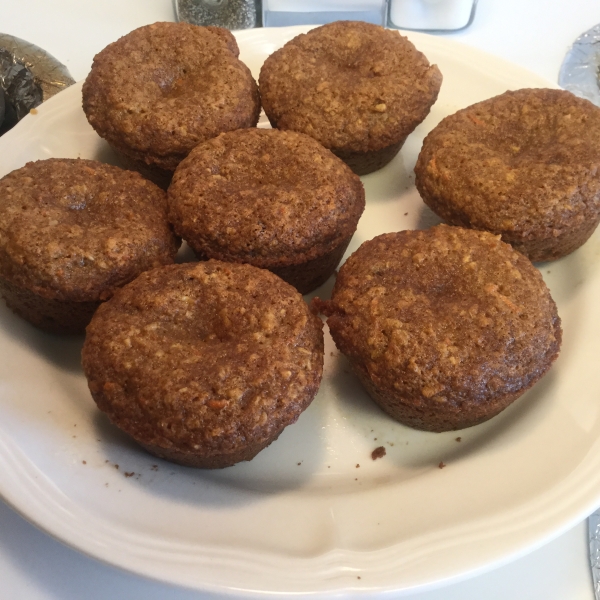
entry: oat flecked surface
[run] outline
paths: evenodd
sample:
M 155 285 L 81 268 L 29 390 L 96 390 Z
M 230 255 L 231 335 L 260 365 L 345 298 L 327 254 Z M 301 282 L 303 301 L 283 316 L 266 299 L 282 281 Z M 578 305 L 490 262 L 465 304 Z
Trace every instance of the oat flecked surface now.
M 535 261 L 553 260 L 570 253 L 586 241 L 596 228 L 600 216 L 600 108 L 564 90 L 546 89 L 525 89 L 506 93 L 471 106 L 445 118 L 425 139 L 415 170 L 417 187 L 424 201 L 448 223 L 493 232 Z
M 419 429 L 442 431 L 467 427 L 488 419 L 502 410 L 536 382 L 548 370 L 558 353 L 561 340 L 561 327 L 555 304 L 540 274 L 525 257 L 489 233 L 442 225 L 427 230 L 385 234 L 364 243 L 342 266 L 330 301 L 320 307 L 329 317 L 327 322 L 336 345 L 349 359 L 355 371 L 367 389 L 384 410 L 403 423 Z
M 168 192 L 170 219 L 176 230 L 194 249 L 201 256 L 236 262 L 245 262 L 268 269 L 308 263 L 342 247 L 342 253 L 354 233 L 365 205 L 365 195 L 361 181 L 343 162 L 309 136 L 290 131 L 247 129 L 224 134 L 196 147 L 178 168 Z M 336 266 L 334 261 L 323 276 L 328 277 Z
M 313 137 L 326 147 L 337 152 L 361 152 L 376 151 L 403 141 L 427 115 L 438 94 L 442 78 L 439 69 L 428 61 L 409 40 L 397 32 L 363 22 L 339 21 L 312 30 L 293 39 L 268 57 L 260 72 L 259 83 L 264 110 L 275 128 L 298 130 Z
M 257 86 L 248 69 L 238 58 L 239 51 L 232 33 L 216 27 L 201 27 L 185 23 L 156 23 L 135 30 L 108 46 L 95 57 L 92 69 L 83 87 L 83 108 L 90 123 L 96 131 L 120 152 L 130 158 L 171 172 L 195 145 L 222 132 L 256 125 L 260 109 Z
M 103 300 L 111 296 L 115 289 L 130 281 L 144 270 L 173 262 L 178 244 L 168 225 L 166 217 L 166 196 L 163 191 L 137 174 L 91 160 L 75 159 L 50 159 L 30 163 L 0 179 L 0 276 L 12 284 L 49 299 L 82 302 Z
M 88 328 L 83 353 L 83 366 L 94 399 L 111 420 L 154 454 L 184 464 L 209 468 L 227 466 L 241 460 L 248 460 L 277 437 L 284 427 L 294 422 L 316 394 L 322 376 L 323 360 L 323 337 L 321 320 L 311 314 L 299 293 L 270 272 L 247 265 L 229 264 L 211 260 L 206 262 L 165 267 L 145 273 L 100 307 Z

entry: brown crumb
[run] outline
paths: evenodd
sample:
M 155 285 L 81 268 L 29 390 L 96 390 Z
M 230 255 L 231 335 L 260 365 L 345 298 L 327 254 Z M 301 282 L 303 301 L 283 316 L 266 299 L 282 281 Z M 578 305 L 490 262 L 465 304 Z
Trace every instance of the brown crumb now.
M 386 449 L 382 446 L 378 446 L 380 447 L 375 448 L 371 454 L 372 459 L 375 460 L 382 457 L 386 455 Z
M 135 472 L 126 472 L 125 471 L 124 476 L 128 478 L 134 476 L 135 474 Z
M 438 468 L 442 469 L 447 466 L 446 465 L 443 461 L 440 461 L 439 465 L 438 463 Z
M 30 114 L 34 115 L 38 114 L 38 110 L 35 108 L 31 108 L 29 112 L 30 112 Z
M 457 442 L 461 442 L 462 438 L 460 437 L 456 437 L 458 438 L 455 438 L 456 443 Z
M 403 216 L 408 216 L 409 213 L 407 212 L 403 214 L 405 215 Z
M 87 461 L 83 460 L 82 459 L 82 464 L 86 465 L 87 463 Z
M 360 468 L 360 464 L 357 463 L 356 466 L 356 468 Z
M 158 471 L 158 465 L 155 464 L 151 466 L 151 470 L 154 471 Z
M 300 466 L 301 464 L 301 462 L 298 462 L 297 465 Z
M 119 470 L 117 469 L 119 469 L 119 465 L 117 464 L 114 465 L 115 469 Z

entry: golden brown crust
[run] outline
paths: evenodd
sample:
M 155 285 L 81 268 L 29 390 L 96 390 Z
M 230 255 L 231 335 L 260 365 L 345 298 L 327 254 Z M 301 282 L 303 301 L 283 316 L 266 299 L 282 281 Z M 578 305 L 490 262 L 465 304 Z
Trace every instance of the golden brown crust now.
M 215 27 L 200 27 L 184 23 L 156 23 L 135 30 L 108 46 L 97 55 L 83 87 L 83 108 L 90 123 L 98 133 L 120 152 L 134 161 L 162 170 L 172 171 L 195 145 L 222 132 L 256 125 L 260 109 L 257 86 L 248 69 L 238 58 L 239 50 L 231 33 Z
M 340 156 L 377 151 L 401 143 L 427 115 L 438 94 L 442 78 L 437 66 L 431 66 L 423 54 L 397 32 L 363 22 L 339 21 L 312 30 L 295 38 L 267 58 L 260 72 L 259 82 L 264 110 L 274 127 L 300 131 L 313 137 Z
M 200 256 L 235 262 L 244 262 L 272 270 L 294 285 L 304 294 L 322 283 L 332 274 L 355 231 L 365 205 L 364 189 L 360 180 L 344 163 L 310 137 L 296 132 L 267 129 L 247 129 L 223 134 L 196 147 L 177 169 L 168 193 L 170 219 L 175 229 Z
M 0 179 L 0 277 L 3 283 L 3 294 L 12 308 L 42 328 L 49 317 L 46 328 L 70 327 L 69 310 L 77 311 L 77 302 L 92 306 L 111 296 L 115 289 L 130 281 L 144 270 L 173 262 L 178 244 L 166 220 L 166 193 L 137 174 L 91 160 L 73 159 L 50 159 L 30 163 Z M 63 319 L 57 318 L 62 303 L 65 303 Z
M 213 468 L 227 466 L 241 460 L 248 460 L 277 437 L 284 427 L 294 422 L 315 396 L 322 376 L 323 356 L 322 321 L 311 314 L 301 296 L 290 286 L 270 272 L 247 265 L 229 264 L 211 260 L 201 263 L 170 266 L 145 273 L 100 307 L 88 328 L 83 351 L 83 366 L 94 400 L 112 421 L 155 455 L 187 465 Z
M 25 288 L 19 286 L 0 276 L 0 294 L 10 309 L 19 316 L 44 331 L 60 334 L 80 334 L 84 332 L 87 325 L 100 304 L 100 301 L 72 301 L 43 297 Z
M 369 392 L 385 411 L 401 422 L 419 429 L 442 431 L 468 427 L 493 417 L 529 388 L 547 371 L 558 354 L 561 338 L 561 328 L 555 305 L 539 273 L 525 257 L 491 234 L 442 225 L 428 230 L 385 234 L 365 243 L 341 267 L 330 302 L 316 303 L 329 315 L 328 324 L 336 345 L 349 359 L 355 371 Z
M 417 187 L 424 201 L 440 216 L 451 224 L 494 232 L 534 261 L 552 260 L 570 253 L 586 241 L 598 224 L 600 215 L 600 109 L 566 91 L 550 89 L 525 89 L 506 93 L 466 108 L 446 118 L 426 137 L 415 170 Z

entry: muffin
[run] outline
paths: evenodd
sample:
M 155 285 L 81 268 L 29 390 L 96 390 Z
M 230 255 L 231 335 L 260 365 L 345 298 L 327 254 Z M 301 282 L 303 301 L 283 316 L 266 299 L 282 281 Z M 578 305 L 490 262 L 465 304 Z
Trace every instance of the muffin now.
M 251 266 L 211 261 L 168 266 L 144 273 L 99 308 L 88 328 L 82 354 L 82 363 L 93 398 L 114 424 L 124 431 L 149 452 L 161 458 L 184 465 L 205 468 L 221 468 L 250 459 L 276 439 L 284 428 L 295 421 L 317 393 L 323 370 L 323 334 L 321 321 L 312 314 L 296 290 L 268 271 Z
M 313 290 L 328 279 L 340 261 L 354 233 L 365 205 L 364 189 L 360 180 L 343 162 L 309 136 L 296 132 L 254 128 L 225 133 L 196 147 L 178 167 L 168 191 L 169 217 L 177 234 L 186 240 L 199 257 L 246 263 L 271 270 L 304 294 Z
M 425 139 L 415 170 L 417 187 L 425 203 L 449 224 L 493 232 L 534 261 L 549 261 L 565 256 L 582 245 L 598 226 L 600 215 L 600 108 L 566 91 L 554 89 L 524 89 L 508 92 L 466 108 L 444 119 Z
M 127 167 L 135 169 L 166 188 L 176 166 L 195 145 L 222 132 L 256 126 L 261 106 L 257 86 L 248 69 L 238 58 L 239 52 L 235 39 L 229 31 L 215 27 L 201 27 L 185 23 L 156 23 L 135 30 L 108 46 L 97 55 L 83 87 L 83 108 L 89 122 L 99 135 L 108 141 Z
M 492 234 L 442 225 L 426 230 L 384 234 L 364 243 L 341 267 L 330 302 L 315 302 L 328 316 L 327 322 L 336 345 L 347 357 L 364 387 L 383 410 L 400 422 L 413 428 L 437 432 L 466 428 L 490 419 L 509 405 L 544 375 L 558 355 L 562 332 L 555 304 L 541 276 L 528 259 Z
M 384 166 L 396 155 L 407 137 L 426 117 L 437 98 L 442 79 L 439 69 L 431 65 L 409 40 L 397 32 L 364 22 L 338 21 L 317 28 L 296 37 L 268 57 L 260 71 L 259 84 L 263 107 L 273 127 L 302 132 L 312 136 L 342 159 L 359 175 L 367 174 Z
M 144 270 L 173 262 L 179 244 L 166 221 L 166 193 L 138 174 L 89 160 L 73 159 L 50 159 L 29 163 L 0 179 L 0 291 L 8 306 L 17 314 L 44 330 L 60 333 L 82 333 L 99 303 L 111 297 L 115 289 L 132 280 Z

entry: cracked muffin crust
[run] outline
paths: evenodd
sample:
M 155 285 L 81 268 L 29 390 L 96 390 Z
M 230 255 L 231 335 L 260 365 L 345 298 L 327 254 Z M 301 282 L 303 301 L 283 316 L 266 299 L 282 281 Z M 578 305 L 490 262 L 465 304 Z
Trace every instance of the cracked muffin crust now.
M 259 118 L 260 104 L 257 86 L 248 69 L 238 58 L 239 50 L 234 37 L 229 31 L 216 27 L 201 27 L 185 23 L 163 23 L 159 22 L 135 30 L 108 46 L 97 55 L 83 87 L 83 109 L 91 125 L 115 150 L 129 167 L 138 170 L 166 188 L 176 166 L 195 145 L 224 131 L 255 126 Z
M 379 169 L 395 156 L 407 137 L 428 114 L 438 95 L 443 77 L 436 65 L 432 66 L 410 41 L 397 32 L 364 22 L 338 21 L 314 29 L 293 39 L 267 58 L 260 72 L 259 83 L 263 107 L 273 127 L 302 132 L 312 136 L 346 162 L 357 174 L 362 175 Z
M 303 294 L 311 291 L 326 281 L 338 265 L 354 233 L 365 205 L 364 189 L 360 180 L 343 162 L 309 136 L 291 131 L 281 131 L 270 129 L 247 129 L 223 134 L 196 147 L 177 169 L 168 192 L 169 218 L 178 234 L 185 239 L 199 256 L 233 262 L 242 262 L 269 269 L 297 288 Z
M 323 373 L 323 336 L 321 320 L 314 316 L 296 290 L 268 271 L 251 266 L 210 260 L 206 262 L 168 266 L 147 272 L 121 290 L 98 310 L 88 328 L 82 355 L 83 366 L 93 398 L 113 423 L 127 433 L 152 454 L 183 465 L 205 468 L 222 468 L 251 458 L 277 438 L 284 428 L 295 421 L 316 395 Z
M 385 234 L 364 243 L 341 267 L 330 301 L 316 301 L 317 307 L 328 316 L 327 322 L 336 345 L 348 358 L 355 372 L 368 392 L 383 410 L 402 423 L 417 429 L 441 432 L 473 426 L 498 414 L 544 375 L 558 355 L 562 334 L 555 304 L 539 272 L 528 259 L 489 233 L 441 225 L 427 230 Z
M 166 194 L 159 188 L 136 173 L 90 160 L 76 159 L 48 159 L 30 163 L 10 173 L 0 180 L 0 291 L 9 307 L 16 313 L 42 329 L 60 333 L 82 333 L 99 303 L 109 298 L 117 288 L 130 281 L 145 270 L 173 262 L 179 244 L 168 225 L 166 213 Z
M 433 211 L 450 224 L 484 230 L 497 234 L 533 261 L 548 261 L 567 255 L 582 245 L 596 229 L 600 216 L 600 108 L 566 91 L 553 89 L 524 89 L 506 93 L 471 106 L 444 119 L 425 139 L 415 170 L 417 187 L 424 201 Z

